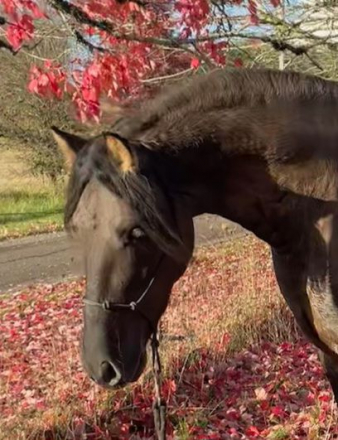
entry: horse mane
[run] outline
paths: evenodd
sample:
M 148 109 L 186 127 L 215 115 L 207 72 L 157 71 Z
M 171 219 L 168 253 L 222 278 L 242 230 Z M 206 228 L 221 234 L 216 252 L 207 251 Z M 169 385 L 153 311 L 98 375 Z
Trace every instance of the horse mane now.
M 260 153 L 270 160 L 281 161 L 294 158 L 300 153 L 300 158 L 304 160 L 304 151 L 302 143 L 311 141 L 313 148 L 308 147 L 307 156 L 313 154 L 319 143 L 334 146 L 338 133 L 337 123 L 333 117 L 337 113 L 338 91 L 338 83 L 307 75 L 290 71 L 278 71 L 267 69 L 216 69 L 208 74 L 194 77 L 164 91 L 136 108 L 129 109 L 112 127 L 113 131 L 135 145 L 143 145 L 151 149 L 164 149 L 168 152 L 206 143 L 219 144 L 226 153 Z M 324 120 L 328 117 L 330 125 Z

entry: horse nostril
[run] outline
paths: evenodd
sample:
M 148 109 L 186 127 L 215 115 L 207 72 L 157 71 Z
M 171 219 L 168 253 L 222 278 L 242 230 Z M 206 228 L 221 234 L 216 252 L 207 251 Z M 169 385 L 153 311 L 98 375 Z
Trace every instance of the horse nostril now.
M 120 371 L 116 368 L 114 364 L 108 361 L 105 361 L 101 363 L 101 375 L 103 382 L 112 386 L 117 385 L 121 379 L 121 375 Z

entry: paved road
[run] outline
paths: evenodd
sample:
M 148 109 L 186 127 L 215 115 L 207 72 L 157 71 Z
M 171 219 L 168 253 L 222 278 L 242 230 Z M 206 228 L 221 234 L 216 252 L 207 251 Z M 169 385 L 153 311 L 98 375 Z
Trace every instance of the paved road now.
M 79 254 L 73 247 L 64 233 L 53 233 L 6 241 L 0 244 L 0 292 L 16 290 L 25 285 L 41 282 L 55 282 L 65 279 L 69 279 L 83 275 L 82 264 Z M 214 216 L 202 216 L 195 220 L 196 236 L 196 245 L 219 242 L 233 234 L 241 234 L 244 232 L 237 226 Z

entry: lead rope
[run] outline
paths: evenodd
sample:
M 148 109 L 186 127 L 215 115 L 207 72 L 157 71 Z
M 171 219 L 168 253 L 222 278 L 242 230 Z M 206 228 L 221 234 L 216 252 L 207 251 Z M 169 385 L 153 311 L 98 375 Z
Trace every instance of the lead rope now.
M 152 336 L 152 358 L 154 378 L 155 398 L 153 405 L 153 412 L 156 435 L 158 440 L 166 440 L 166 402 L 161 397 L 161 371 L 162 373 L 160 358 L 158 349 L 159 347 L 159 342 L 157 336 L 157 331 L 155 331 Z

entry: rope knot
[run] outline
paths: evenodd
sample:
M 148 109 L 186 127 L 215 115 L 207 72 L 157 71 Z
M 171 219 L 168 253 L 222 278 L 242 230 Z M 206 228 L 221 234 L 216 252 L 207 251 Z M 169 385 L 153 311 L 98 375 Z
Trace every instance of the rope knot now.
M 133 311 L 135 311 L 137 306 L 136 302 L 131 302 L 130 305 L 130 309 Z
M 109 310 L 110 308 L 110 304 L 108 300 L 105 300 L 102 304 L 103 309 L 105 310 Z

